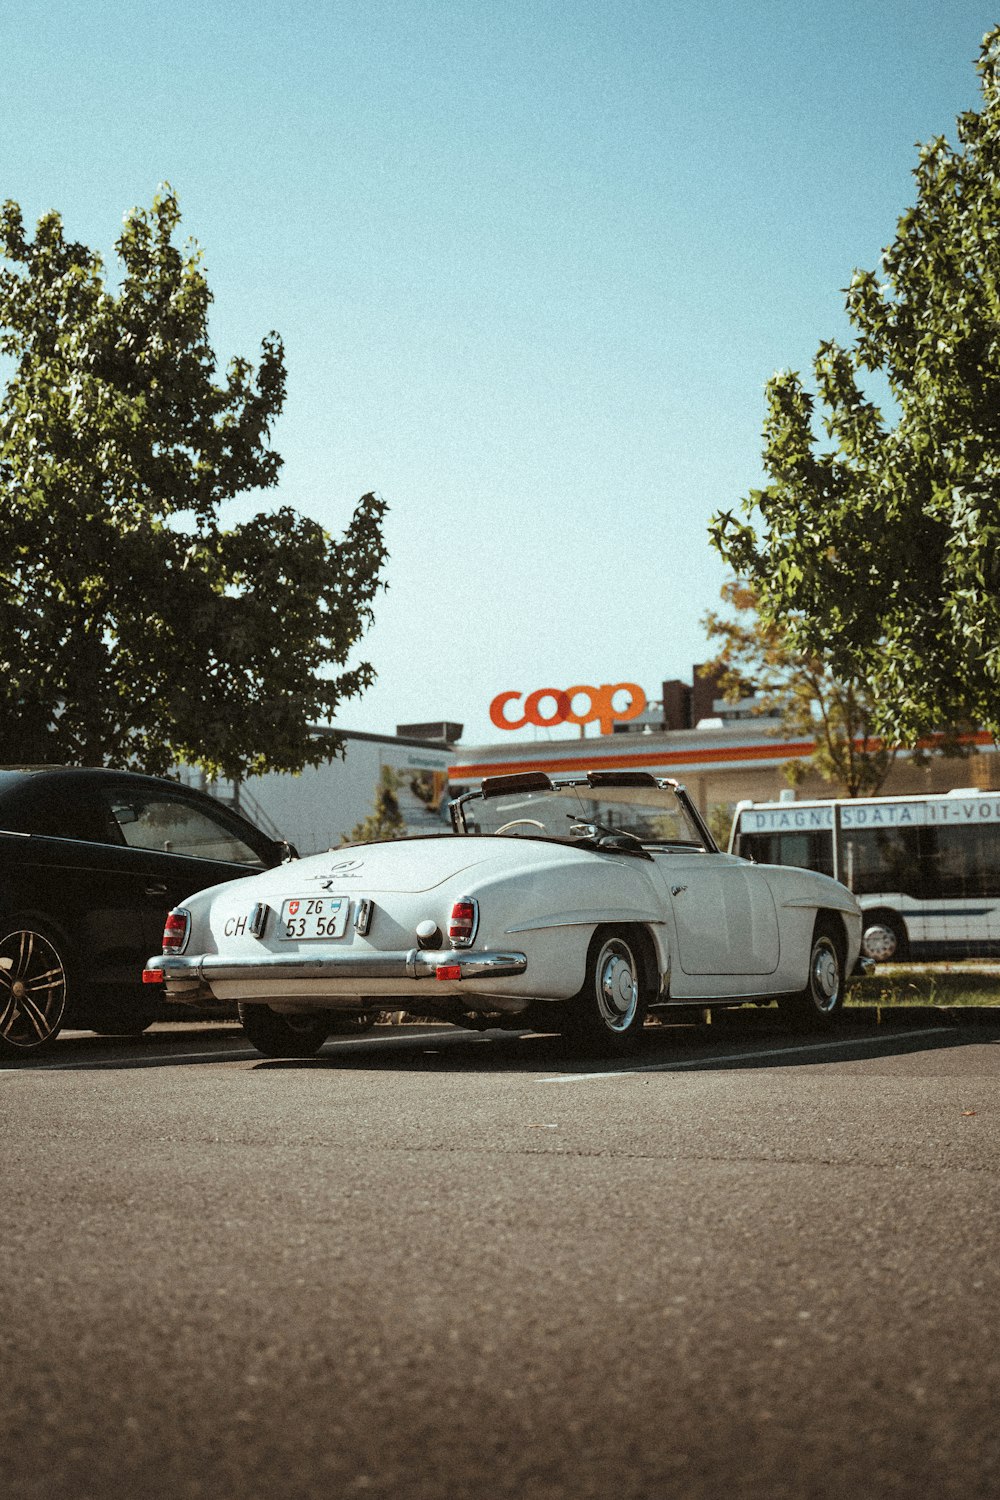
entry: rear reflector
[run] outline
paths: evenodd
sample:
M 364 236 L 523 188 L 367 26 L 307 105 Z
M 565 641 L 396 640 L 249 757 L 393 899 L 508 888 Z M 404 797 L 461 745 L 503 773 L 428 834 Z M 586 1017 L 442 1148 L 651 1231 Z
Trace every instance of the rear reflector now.
M 161 970 L 144 969 L 142 976 L 142 982 L 146 984 L 164 983 L 164 974 Z
M 452 965 L 442 965 L 437 967 L 435 971 L 436 979 L 440 981 L 445 981 L 460 980 L 462 976 L 461 966 L 457 964 Z

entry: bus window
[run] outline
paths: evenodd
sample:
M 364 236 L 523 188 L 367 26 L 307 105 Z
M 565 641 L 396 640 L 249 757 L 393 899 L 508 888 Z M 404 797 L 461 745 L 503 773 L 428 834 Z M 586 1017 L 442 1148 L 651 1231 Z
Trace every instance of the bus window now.
M 832 839 L 829 833 L 821 831 L 740 834 L 739 851 L 741 856 L 761 864 L 779 864 L 814 870 L 832 876 Z
M 813 842 L 807 833 L 785 833 L 777 836 L 776 863 L 802 868 L 809 868 L 814 851 L 811 846 Z
M 921 862 L 916 828 L 872 828 L 846 830 L 842 836 L 842 862 L 841 879 L 856 895 L 890 892 L 919 896 L 921 892 Z
M 1000 828 L 987 825 L 980 828 L 978 837 L 980 885 L 977 894 L 984 896 L 1000 896 Z
M 924 866 L 926 874 L 926 895 L 936 898 L 1000 896 L 1000 833 L 995 825 L 967 825 L 948 828 L 929 828 L 924 830 Z
M 755 834 L 740 834 L 735 850 L 741 857 L 759 864 L 773 864 L 779 862 L 776 853 L 777 835 L 753 833 Z

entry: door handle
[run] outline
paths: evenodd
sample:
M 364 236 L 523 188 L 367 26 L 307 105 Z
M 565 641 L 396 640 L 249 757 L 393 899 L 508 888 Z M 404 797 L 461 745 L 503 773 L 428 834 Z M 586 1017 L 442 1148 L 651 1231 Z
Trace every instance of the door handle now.
M 149 896 L 161 896 L 167 894 L 167 885 L 160 883 L 153 883 L 146 886 L 145 893 Z
M 676 896 L 687 890 L 687 886 L 683 884 L 680 884 L 671 886 L 671 895 Z

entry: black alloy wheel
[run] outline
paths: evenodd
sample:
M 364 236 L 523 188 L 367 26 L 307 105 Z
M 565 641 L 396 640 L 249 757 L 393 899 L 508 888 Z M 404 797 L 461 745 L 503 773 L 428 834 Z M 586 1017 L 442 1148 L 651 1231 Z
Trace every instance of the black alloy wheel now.
M 39 1051 L 53 1041 L 63 1024 L 70 986 L 68 950 L 63 939 L 43 929 L 34 919 L 15 919 L 0 927 L 0 1056 L 25 1056 Z

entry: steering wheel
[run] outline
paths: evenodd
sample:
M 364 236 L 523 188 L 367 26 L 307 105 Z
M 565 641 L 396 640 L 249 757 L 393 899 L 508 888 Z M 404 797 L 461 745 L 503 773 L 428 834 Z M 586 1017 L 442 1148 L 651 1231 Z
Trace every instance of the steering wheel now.
M 539 829 L 544 832 L 546 831 L 545 825 L 537 820 L 526 818 L 519 818 L 507 822 L 495 831 L 496 834 L 502 834 L 515 827 L 521 825 L 532 826 Z

